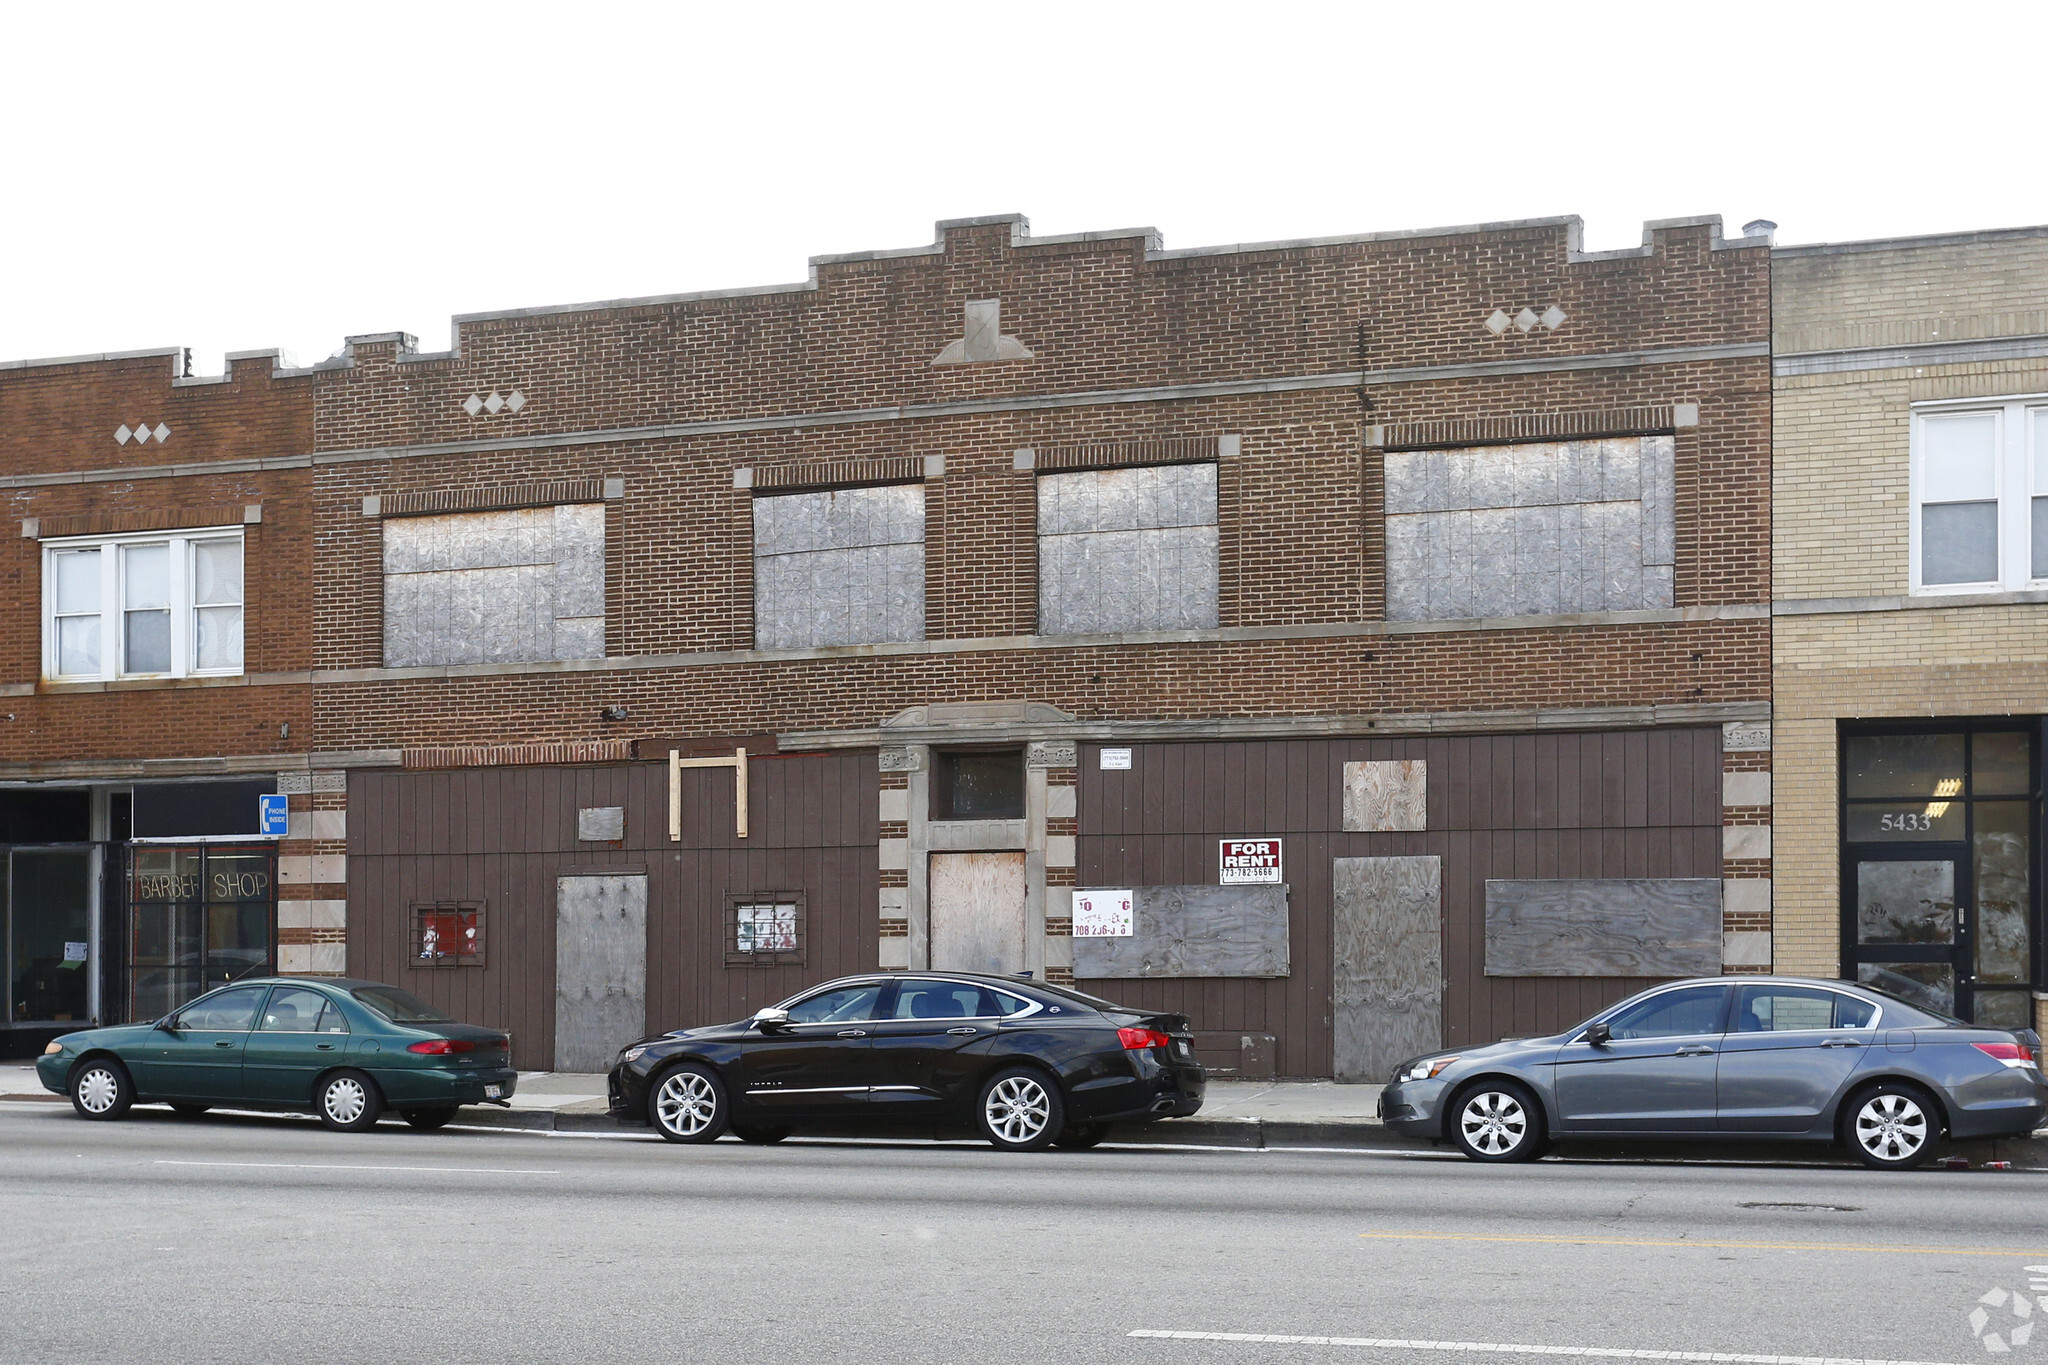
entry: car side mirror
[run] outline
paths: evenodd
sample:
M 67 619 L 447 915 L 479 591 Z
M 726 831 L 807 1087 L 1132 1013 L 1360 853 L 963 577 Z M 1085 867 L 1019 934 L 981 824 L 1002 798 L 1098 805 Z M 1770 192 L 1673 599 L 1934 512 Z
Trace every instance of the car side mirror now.
M 756 1012 L 752 1021 L 764 1032 L 778 1031 L 789 1024 L 789 1014 L 786 1009 L 767 1007 Z
M 177 1030 L 176 1015 L 167 1015 L 155 1021 L 153 1028 L 174 1034 Z
M 1594 1024 L 1588 1027 L 1583 1035 L 1583 1041 L 1594 1046 L 1604 1046 L 1610 1042 L 1612 1036 L 1610 1028 L 1606 1022 Z

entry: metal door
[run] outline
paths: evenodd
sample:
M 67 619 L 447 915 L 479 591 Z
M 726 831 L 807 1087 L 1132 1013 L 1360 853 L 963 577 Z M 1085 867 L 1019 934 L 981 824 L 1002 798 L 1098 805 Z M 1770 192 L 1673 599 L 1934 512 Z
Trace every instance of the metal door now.
M 608 1071 L 620 1049 L 646 1034 L 647 878 L 641 874 L 591 873 L 557 877 L 556 968 L 554 1070 L 589 1073 Z
M 1971 862 L 1967 844 L 1927 842 L 1906 846 L 1847 845 L 1845 856 L 1845 912 L 1851 937 L 1845 970 L 1859 981 L 1945 1014 L 1957 1014 L 1965 1002 L 1973 953 L 1969 909 L 1973 903 Z
M 1012 974 L 1025 969 L 1026 933 L 1026 854 L 1019 852 L 935 853 L 929 856 L 930 965 L 933 970 Z

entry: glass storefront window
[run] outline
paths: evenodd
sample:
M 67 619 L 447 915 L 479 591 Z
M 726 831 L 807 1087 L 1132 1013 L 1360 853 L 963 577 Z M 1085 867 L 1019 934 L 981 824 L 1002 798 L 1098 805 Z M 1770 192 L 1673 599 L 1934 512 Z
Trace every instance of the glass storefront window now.
M 275 856 L 270 848 L 141 846 L 132 851 L 130 883 L 132 938 L 130 961 L 130 1017 L 139 1020 L 158 1018 L 207 990 L 231 980 L 271 971 L 274 950 Z
M 2028 796 L 2031 792 L 2030 736 L 2023 732 L 1993 732 L 1971 736 L 1972 796 Z
M 1846 742 L 1845 795 L 1850 798 L 1955 796 L 1961 794 L 1965 759 L 1965 736 L 1961 734 L 1851 735 Z
M 2029 803 L 2024 801 L 1976 802 L 1974 810 L 1973 855 L 1978 913 L 1974 929 L 1975 975 L 1978 982 L 2025 985 L 2030 981 Z
M 90 924 L 91 854 L 82 850 L 16 850 L 11 853 L 8 949 L 12 975 L 8 990 L 10 1018 L 17 1023 L 39 1021 L 62 1022 L 85 1021 L 90 1014 Z

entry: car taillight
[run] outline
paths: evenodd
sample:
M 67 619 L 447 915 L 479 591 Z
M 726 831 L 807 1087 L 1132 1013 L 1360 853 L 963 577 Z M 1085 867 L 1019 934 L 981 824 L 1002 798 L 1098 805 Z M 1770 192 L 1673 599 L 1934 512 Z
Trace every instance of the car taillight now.
M 1167 1033 L 1152 1029 L 1124 1027 L 1118 1029 L 1118 1035 L 1123 1048 L 1127 1050 L 1140 1050 L 1158 1047 L 1170 1047 L 1171 1039 Z
M 433 1039 L 414 1043 L 408 1046 L 407 1050 L 412 1053 L 426 1055 L 442 1055 L 456 1053 L 468 1053 L 475 1050 L 475 1044 L 469 1040 L 447 1039 Z
M 2014 1043 L 1990 1043 L 1980 1042 L 1972 1045 L 1978 1050 L 1999 1061 L 2007 1067 L 2026 1067 L 2034 1064 L 2035 1058 L 2032 1049 L 2022 1044 Z

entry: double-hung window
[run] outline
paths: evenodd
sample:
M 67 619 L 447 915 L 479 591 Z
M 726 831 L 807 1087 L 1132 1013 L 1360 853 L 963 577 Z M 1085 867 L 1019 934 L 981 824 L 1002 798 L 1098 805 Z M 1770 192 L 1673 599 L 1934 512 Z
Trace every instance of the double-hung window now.
M 238 675 L 243 671 L 244 545 L 240 529 L 223 529 L 44 541 L 44 675 L 52 681 L 106 681 L 135 678 Z
M 1911 533 L 1912 586 L 1915 592 L 1933 593 L 2017 590 L 2048 585 L 2048 396 L 1925 406 L 1914 411 L 1911 484 L 1913 515 Z

